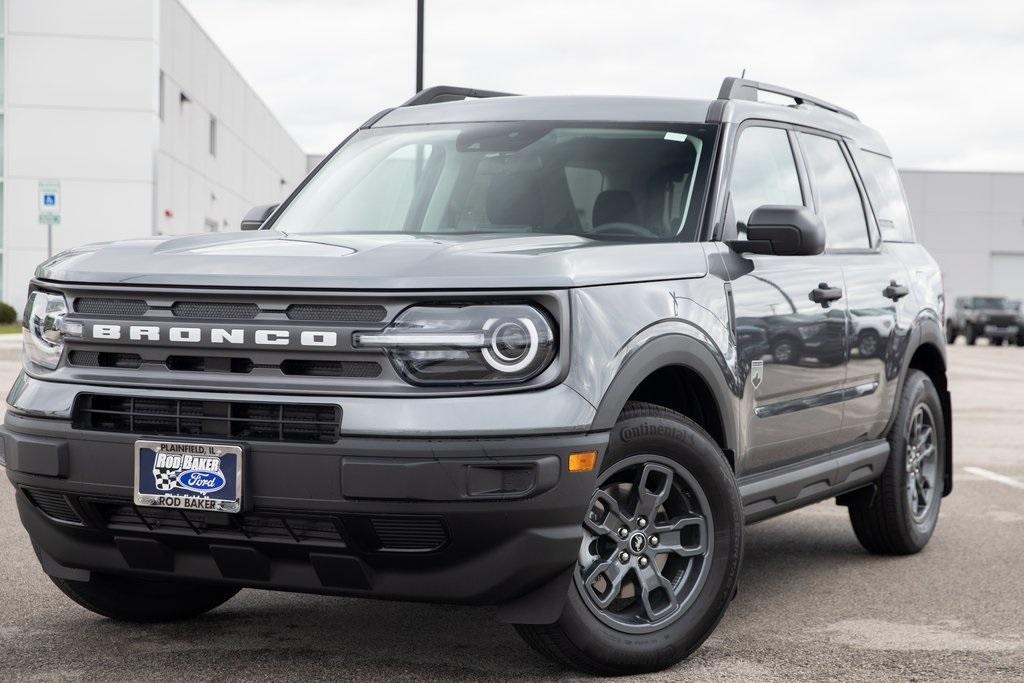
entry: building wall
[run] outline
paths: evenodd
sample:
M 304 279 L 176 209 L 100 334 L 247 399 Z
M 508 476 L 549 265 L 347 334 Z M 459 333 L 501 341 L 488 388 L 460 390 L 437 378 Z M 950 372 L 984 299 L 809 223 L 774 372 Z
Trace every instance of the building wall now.
M 157 139 L 156 100 L 151 75 L 158 70 L 157 0 L 6 0 L 4 146 L 3 271 L 1 298 L 19 309 L 23 305 L 27 285 L 36 265 L 47 257 L 46 228 L 38 224 L 38 180 L 60 180 L 62 195 L 62 223 L 53 232 L 53 252 L 89 242 L 136 237 L 150 233 L 154 180 L 153 158 Z
M 177 0 L 0 0 L 3 29 L 2 129 L 4 143 L 0 174 L 2 245 L 0 252 L 0 299 L 21 309 L 34 267 L 47 257 L 46 228 L 38 224 L 38 181 L 55 179 L 61 183 L 62 222 L 53 233 L 53 252 L 92 242 L 237 228 L 238 222 L 250 206 L 278 201 L 306 175 L 306 155 Z M 210 154 L 210 116 L 216 119 L 216 149 Z
M 991 294 L 1024 300 L 1024 173 L 1004 173 L 925 171 L 906 170 L 902 175 L 919 241 L 929 249 L 942 269 L 948 297 Z
M 244 213 L 255 205 L 272 203 L 284 198 L 306 174 L 306 156 L 188 12 L 175 0 L 163 0 L 160 10 L 160 67 L 162 74 L 162 116 L 156 166 L 157 187 L 155 228 L 158 234 L 179 234 L 208 230 L 236 229 Z M 215 140 L 211 147 L 211 124 Z

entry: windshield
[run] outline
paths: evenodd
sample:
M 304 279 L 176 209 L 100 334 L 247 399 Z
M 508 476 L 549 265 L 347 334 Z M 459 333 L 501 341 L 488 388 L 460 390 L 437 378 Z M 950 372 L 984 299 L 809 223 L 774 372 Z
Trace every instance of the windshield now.
M 289 233 L 402 233 L 406 234 L 549 233 L 634 241 L 696 239 L 715 127 L 675 125 L 556 124 L 539 122 L 445 124 L 361 130 L 340 149 L 298 193 L 271 227 Z
M 973 307 L 978 309 L 999 310 L 1012 310 L 1013 308 L 1011 304 L 1007 299 L 998 297 L 976 297 L 973 301 Z

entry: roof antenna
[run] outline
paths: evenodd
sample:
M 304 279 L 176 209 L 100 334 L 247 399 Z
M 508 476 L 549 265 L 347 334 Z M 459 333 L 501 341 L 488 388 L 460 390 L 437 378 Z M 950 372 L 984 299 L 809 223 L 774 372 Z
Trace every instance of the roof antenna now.
M 740 79 L 745 79 L 745 76 L 746 68 L 742 69 Z

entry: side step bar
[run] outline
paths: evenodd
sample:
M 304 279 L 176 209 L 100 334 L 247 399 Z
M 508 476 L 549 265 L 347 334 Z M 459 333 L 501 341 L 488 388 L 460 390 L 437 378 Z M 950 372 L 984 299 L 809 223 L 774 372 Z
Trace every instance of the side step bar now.
M 854 445 L 807 461 L 738 479 L 738 484 L 746 523 L 753 523 L 866 485 L 880 477 L 890 455 L 890 445 L 885 439 Z

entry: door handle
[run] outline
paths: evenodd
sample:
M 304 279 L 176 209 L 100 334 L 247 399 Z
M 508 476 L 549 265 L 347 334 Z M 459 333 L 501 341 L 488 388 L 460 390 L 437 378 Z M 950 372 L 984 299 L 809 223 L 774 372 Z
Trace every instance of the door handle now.
M 843 290 L 838 287 L 831 287 L 826 283 L 822 282 L 813 290 L 809 293 L 809 299 L 815 303 L 819 304 L 824 308 L 828 308 L 831 303 L 843 297 Z
M 898 284 L 895 280 L 891 280 L 890 285 L 883 290 L 883 295 L 895 302 L 909 294 L 909 288 L 906 286 Z

